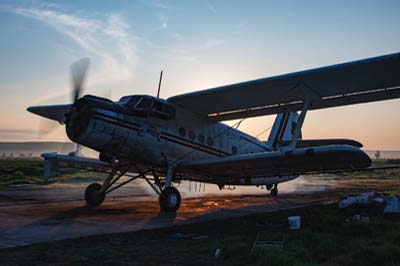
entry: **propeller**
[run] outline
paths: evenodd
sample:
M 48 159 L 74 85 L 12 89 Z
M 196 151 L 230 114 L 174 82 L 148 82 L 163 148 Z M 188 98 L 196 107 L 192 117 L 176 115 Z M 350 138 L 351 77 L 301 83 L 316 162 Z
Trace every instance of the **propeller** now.
M 89 66 L 90 59 L 88 58 L 82 58 L 76 62 L 71 65 L 71 71 L 72 83 L 73 87 L 72 96 L 73 104 L 75 104 L 81 95 L 83 87 L 84 80 Z
M 71 97 L 73 105 L 72 106 L 76 103 L 81 96 L 83 91 L 83 86 L 87 72 L 89 67 L 90 59 L 88 58 L 82 58 L 71 65 L 70 70 L 71 74 L 72 86 Z M 59 124 L 59 123 L 53 120 L 41 119 L 40 121 L 38 134 L 40 138 L 49 134 L 55 130 Z

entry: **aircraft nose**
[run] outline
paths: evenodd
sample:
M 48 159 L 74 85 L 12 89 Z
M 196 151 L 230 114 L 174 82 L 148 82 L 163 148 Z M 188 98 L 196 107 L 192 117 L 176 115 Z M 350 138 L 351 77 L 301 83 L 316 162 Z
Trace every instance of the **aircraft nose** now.
M 85 96 L 77 100 L 73 105 L 69 112 L 65 115 L 66 119 L 66 128 L 68 137 L 73 141 L 77 141 L 81 136 L 85 135 L 86 130 L 88 127 L 89 122 L 92 117 L 94 112 L 99 109 L 103 109 L 114 110 L 115 108 L 113 102 L 109 100 L 95 96 L 89 95 L 85 95 Z
M 89 112 L 85 109 L 77 109 L 74 107 L 65 115 L 66 119 L 66 131 L 69 138 L 73 141 L 77 140 L 85 131 L 86 128 L 90 117 L 89 116 Z

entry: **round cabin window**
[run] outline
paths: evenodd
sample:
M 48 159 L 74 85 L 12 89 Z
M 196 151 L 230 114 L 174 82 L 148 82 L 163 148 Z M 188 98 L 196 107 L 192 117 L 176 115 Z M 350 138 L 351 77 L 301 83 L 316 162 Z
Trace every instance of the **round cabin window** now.
M 208 137 L 207 140 L 207 144 L 210 146 L 212 146 L 214 142 L 212 138 L 210 137 Z
M 205 136 L 203 134 L 199 134 L 198 136 L 198 140 L 200 143 L 204 143 L 205 141 Z
M 190 130 L 189 133 L 189 137 L 191 140 L 195 140 L 196 139 L 196 135 L 194 131 L 192 130 Z
M 185 137 L 186 136 L 186 132 L 185 128 L 181 127 L 178 129 L 178 133 L 181 137 Z

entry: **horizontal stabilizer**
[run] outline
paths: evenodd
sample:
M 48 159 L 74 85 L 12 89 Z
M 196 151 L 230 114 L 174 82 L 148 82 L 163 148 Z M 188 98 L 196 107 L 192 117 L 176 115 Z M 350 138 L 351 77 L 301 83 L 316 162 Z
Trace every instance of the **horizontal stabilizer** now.
M 36 106 L 28 107 L 27 110 L 28 111 L 35 114 L 51 120 L 57 121 L 61 123 L 65 123 L 65 115 L 70 109 L 72 105 L 73 104 L 65 104 L 61 105 L 54 105 L 40 106 Z
M 342 145 L 332 145 L 309 148 L 303 148 L 290 151 L 263 152 L 259 153 L 238 155 L 219 158 L 215 158 L 184 162 L 176 169 L 195 174 L 217 178 L 228 177 L 256 177 L 279 176 L 296 175 L 307 174 L 317 172 L 362 169 L 369 167 L 371 165 L 371 161 L 367 154 L 358 148 L 352 146 Z

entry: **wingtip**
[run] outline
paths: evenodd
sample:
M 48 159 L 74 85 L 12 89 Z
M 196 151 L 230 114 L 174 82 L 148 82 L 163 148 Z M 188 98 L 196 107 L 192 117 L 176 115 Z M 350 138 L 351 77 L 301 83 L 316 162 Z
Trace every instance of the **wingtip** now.
M 71 107 L 71 104 L 61 104 L 59 105 L 36 106 L 31 106 L 26 109 L 29 112 L 42 117 L 62 123 L 65 121 L 65 115 Z
M 31 106 L 26 109 L 26 110 L 31 113 L 38 115 L 40 115 L 38 106 Z
M 31 113 L 36 113 L 34 111 L 34 107 L 32 106 L 28 107 L 27 106 L 26 110 Z

